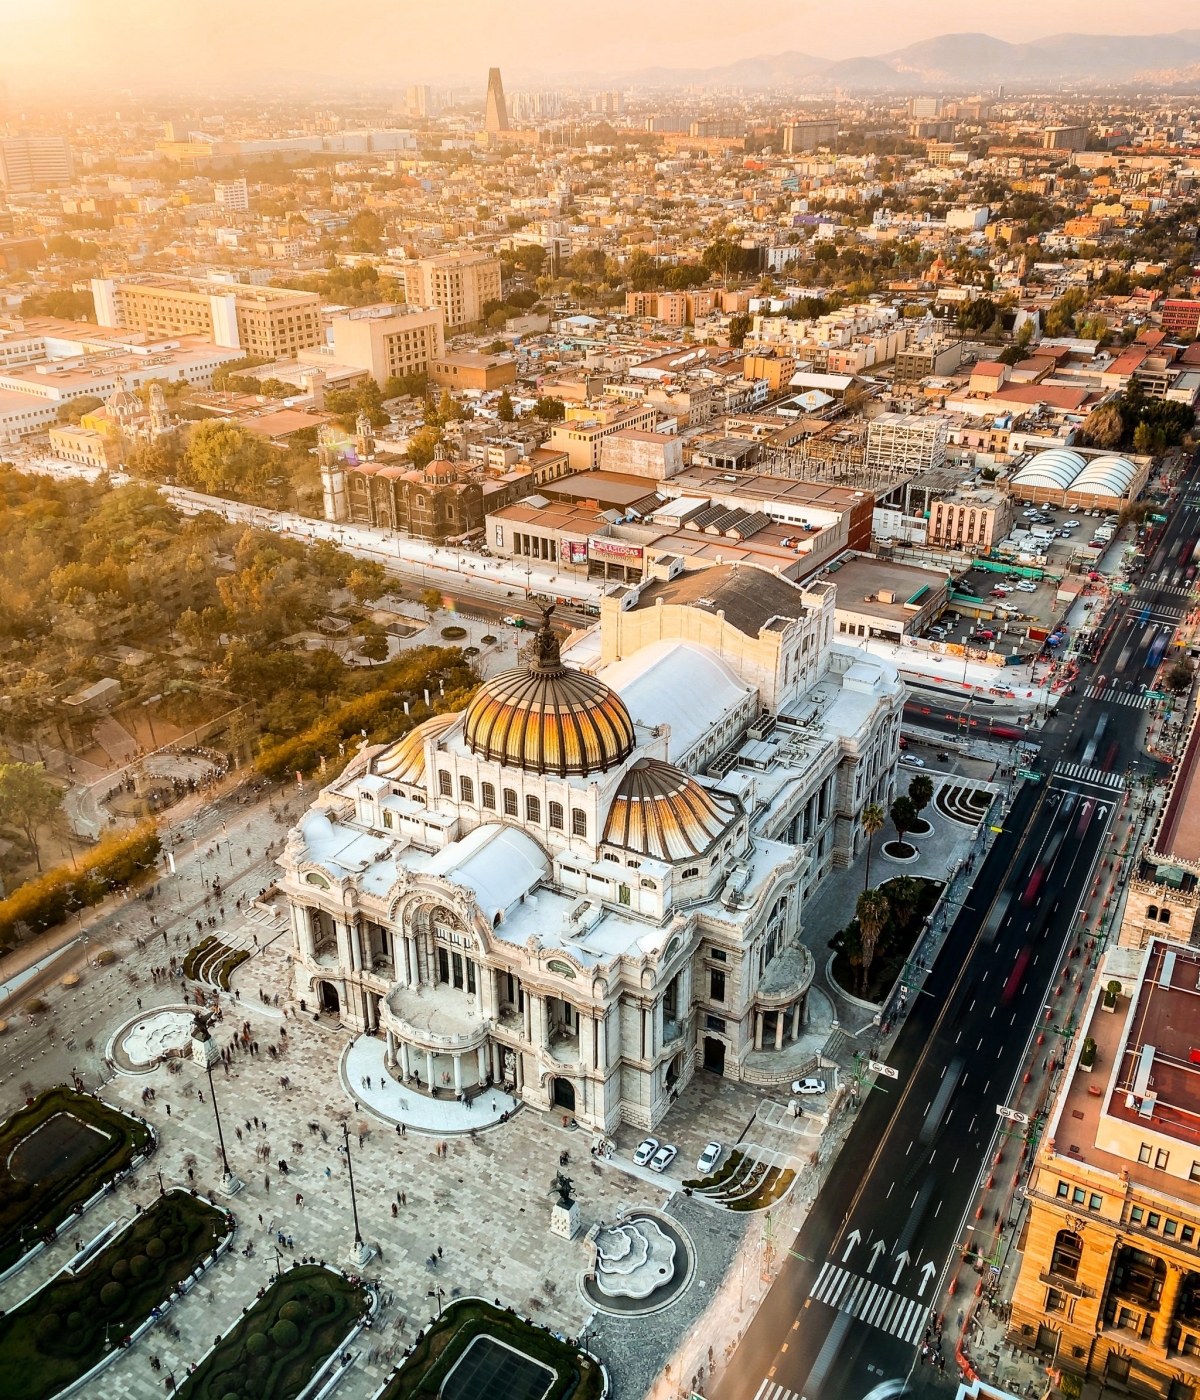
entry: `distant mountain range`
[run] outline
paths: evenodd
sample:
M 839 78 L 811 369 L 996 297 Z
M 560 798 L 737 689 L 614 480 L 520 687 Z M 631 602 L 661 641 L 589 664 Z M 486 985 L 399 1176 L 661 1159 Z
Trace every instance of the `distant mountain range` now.
M 864 91 L 924 88 L 993 88 L 1001 83 L 1018 88 L 1042 87 L 1059 82 L 1105 85 L 1193 83 L 1200 80 L 1200 28 L 1166 34 L 1139 36 L 1119 35 L 1060 34 L 1017 45 L 980 33 L 946 34 L 886 54 L 833 61 L 796 51 L 746 58 L 724 66 L 701 69 L 652 68 L 630 75 L 640 84 L 651 86 L 699 85 L 761 89 L 787 87 L 816 92 L 838 88 Z

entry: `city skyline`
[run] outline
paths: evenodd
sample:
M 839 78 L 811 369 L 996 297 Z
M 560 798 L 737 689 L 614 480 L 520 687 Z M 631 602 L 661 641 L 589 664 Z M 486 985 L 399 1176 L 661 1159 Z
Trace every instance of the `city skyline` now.
M 283 7 L 275 0 L 259 0 L 249 7 L 216 0 L 201 13 L 165 11 L 142 0 L 115 0 L 101 11 L 73 0 L 4 0 L 0 12 L 7 36 L 8 84 L 13 95 L 34 97 L 52 73 L 79 81 L 82 91 L 228 91 L 253 74 L 257 84 L 315 82 L 318 87 L 380 88 L 401 81 L 474 82 L 476 73 L 498 63 L 518 83 L 549 76 L 576 81 L 667 70 L 716 69 L 747 59 L 800 54 L 831 62 L 877 57 L 944 36 L 1037 45 L 1061 36 L 1142 36 L 1171 27 L 1148 25 L 1143 14 L 1112 3 L 1058 3 L 1049 18 L 1044 7 L 1022 0 L 988 17 L 983 35 L 965 34 L 961 11 L 929 0 L 897 10 L 876 0 L 858 0 L 834 14 L 809 4 L 786 22 L 763 25 L 757 15 L 719 11 L 707 0 L 685 7 L 675 1 L 648 11 L 616 0 L 601 27 L 577 5 L 551 9 L 541 0 L 528 0 L 506 11 L 503 26 L 475 0 L 449 17 L 414 16 L 411 5 L 384 6 L 375 0 L 359 0 L 340 27 L 329 31 L 321 8 L 307 0 Z M 1150 74 L 1164 65 L 1157 55 L 1141 66 Z

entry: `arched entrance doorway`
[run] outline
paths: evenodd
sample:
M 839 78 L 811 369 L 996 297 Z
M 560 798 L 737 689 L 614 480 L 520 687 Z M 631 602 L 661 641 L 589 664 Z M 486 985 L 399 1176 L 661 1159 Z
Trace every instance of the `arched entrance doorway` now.
M 328 981 L 320 981 L 319 986 L 320 1006 L 323 1011 L 335 1014 L 340 1014 L 340 1001 L 336 987 Z
M 571 1111 L 575 1111 L 576 1103 L 576 1096 L 574 1087 L 570 1080 L 557 1076 L 552 1082 L 552 1102 L 554 1106 Z
M 677 1083 L 683 1066 L 684 1058 L 682 1050 L 667 1065 L 665 1076 L 665 1085 L 668 1090 L 673 1089 Z
M 725 1067 L 725 1061 L 726 1047 L 724 1042 L 714 1037 L 708 1036 L 704 1041 L 703 1061 L 704 1069 L 723 1076 Z

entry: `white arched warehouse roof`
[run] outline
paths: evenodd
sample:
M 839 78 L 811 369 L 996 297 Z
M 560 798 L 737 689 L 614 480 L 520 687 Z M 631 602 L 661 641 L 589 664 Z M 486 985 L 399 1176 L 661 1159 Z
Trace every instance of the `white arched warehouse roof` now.
M 1039 454 L 1029 463 L 1018 471 L 1013 480 L 1013 485 L 1017 487 L 1023 486 L 1065 490 L 1071 487 L 1075 479 L 1085 468 L 1085 460 L 1077 453 L 1065 448 L 1053 448 Z
M 1137 467 L 1125 458 L 1116 455 L 1092 459 L 1072 484 L 1072 490 L 1097 495 L 1120 497 L 1127 491 L 1138 473 Z

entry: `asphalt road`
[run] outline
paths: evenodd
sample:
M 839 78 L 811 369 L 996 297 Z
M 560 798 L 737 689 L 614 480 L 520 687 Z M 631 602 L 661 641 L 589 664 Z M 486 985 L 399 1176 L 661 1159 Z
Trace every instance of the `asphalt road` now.
M 898 1076 L 869 1091 L 833 1171 L 711 1400 L 880 1400 L 900 1394 L 927 1397 L 951 1395 L 958 1381 L 951 1355 L 944 1375 L 917 1361 L 933 1305 L 940 1302 L 948 1266 L 970 1236 L 977 1183 L 995 1148 L 999 1106 L 1007 1102 L 1043 1013 L 1052 980 L 1073 945 L 1074 914 L 1122 793 L 1125 772 L 1164 771 L 1138 750 L 1143 691 L 1153 674 L 1153 642 L 1186 608 L 1186 565 L 1181 561 L 1200 534 L 1200 490 L 1195 462 L 1135 591 L 1105 614 L 1115 625 L 1097 660 L 1040 734 L 1042 783 L 1023 787 L 888 1057 Z

